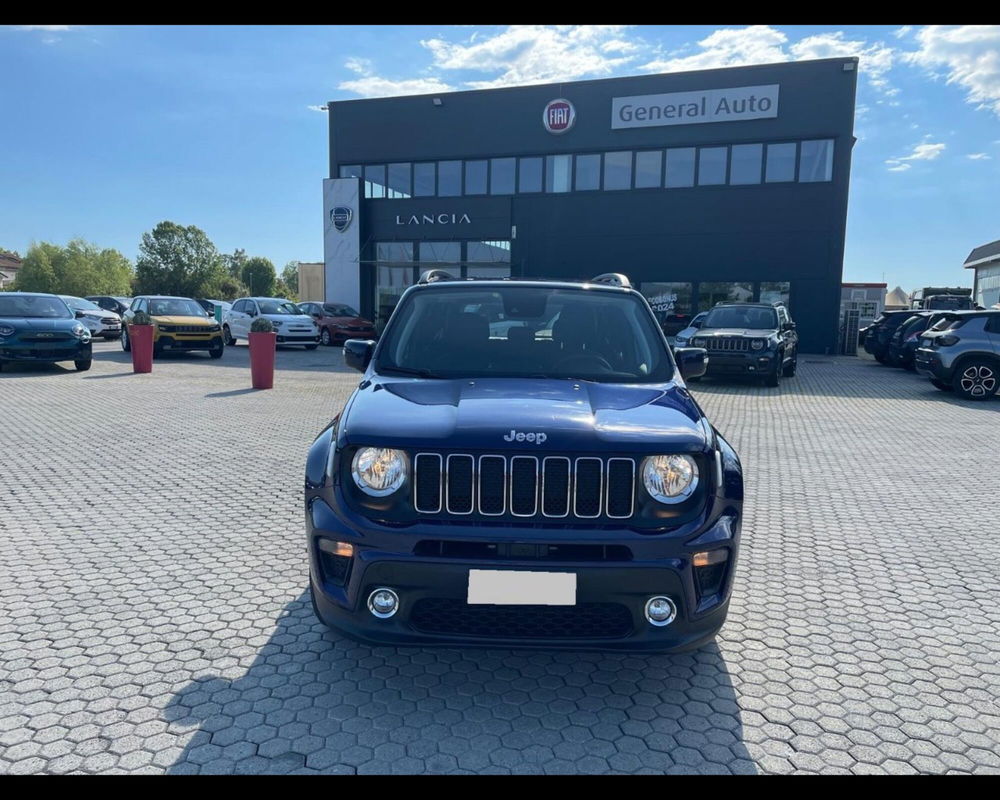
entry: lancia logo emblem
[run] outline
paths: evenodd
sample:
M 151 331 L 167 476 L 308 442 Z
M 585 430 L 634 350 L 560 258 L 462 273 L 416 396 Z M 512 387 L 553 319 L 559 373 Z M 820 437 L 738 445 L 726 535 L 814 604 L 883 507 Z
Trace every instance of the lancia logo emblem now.
M 543 123 L 546 130 L 550 133 L 556 135 L 565 133 L 571 129 L 575 122 L 576 113 L 573 105 L 570 101 L 561 98 L 550 101 L 545 107 L 543 114 Z
M 348 229 L 353 219 L 353 210 L 349 207 L 341 206 L 333 208 L 330 214 L 330 218 L 337 231 L 342 233 Z

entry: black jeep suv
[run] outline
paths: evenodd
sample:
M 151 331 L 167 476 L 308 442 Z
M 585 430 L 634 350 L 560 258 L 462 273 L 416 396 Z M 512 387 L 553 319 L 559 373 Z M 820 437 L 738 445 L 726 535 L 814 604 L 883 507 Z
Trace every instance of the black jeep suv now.
M 342 411 L 312 444 L 305 470 L 305 516 L 313 606 L 319 619 L 355 638 L 380 643 L 661 651 L 695 648 L 712 638 L 726 618 L 740 536 L 744 480 L 738 455 L 711 425 L 684 382 L 704 370 L 705 350 L 670 349 L 646 300 L 620 275 L 599 276 L 589 283 L 455 279 L 436 270 L 405 292 L 379 341 L 347 340 L 344 360 L 364 375 Z
M 706 349 L 710 355 L 706 376 L 739 376 L 763 379 L 766 385 L 774 387 L 779 385 L 780 377 L 793 377 L 797 369 L 798 341 L 796 327 L 783 303 L 718 303 L 706 316 L 696 336 L 691 339 L 691 346 Z

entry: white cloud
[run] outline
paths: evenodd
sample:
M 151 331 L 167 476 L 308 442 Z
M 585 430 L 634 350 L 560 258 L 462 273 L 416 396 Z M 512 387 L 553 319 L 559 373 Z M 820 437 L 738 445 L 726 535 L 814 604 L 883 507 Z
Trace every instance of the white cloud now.
M 958 84 L 966 90 L 968 102 L 992 111 L 1000 117 L 1000 25 L 986 26 L 935 26 L 922 27 L 915 36 L 919 49 L 905 55 L 906 60 L 923 68 L 933 75 L 943 74 L 949 84 Z
M 31 31 L 64 32 L 68 31 L 75 26 L 65 25 L 16 25 L 11 27 L 16 30 Z
M 914 146 L 912 150 L 908 155 L 888 159 L 884 162 L 889 165 L 889 171 L 904 171 L 910 168 L 911 164 L 905 162 L 920 161 L 932 161 L 938 159 L 943 153 L 946 148 L 946 144 L 940 143 L 923 142 Z
M 319 112 L 325 112 L 328 110 L 326 105 L 319 105 L 311 104 L 307 105 L 307 109 L 312 111 Z
M 421 41 L 421 45 L 431 52 L 434 68 L 441 70 L 462 70 L 483 73 L 500 73 L 489 79 L 465 81 L 464 86 L 475 89 L 549 82 L 608 75 L 633 60 L 635 56 L 627 55 L 639 47 L 638 43 L 626 40 L 622 36 L 628 26 L 553 26 L 525 25 L 510 26 L 493 36 L 475 37 L 463 43 L 454 43 L 438 38 Z
M 991 159 L 991 156 L 985 153 L 981 152 L 979 153 L 975 153 L 967 154 L 967 158 L 971 160 L 987 160 Z
M 913 30 L 913 26 L 908 25 L 904 25 L 897 29 L 892 32 L 896 39 L 901 39 L 906 36 Z
M 429 94 L 455 91 L 453 87 L 435 78 L 395 80 L 377 76 L 366 76 L 355 80 L 344 81 L 339 84 L 338 88 L 355 93 L 365 98 L 410 95 Z

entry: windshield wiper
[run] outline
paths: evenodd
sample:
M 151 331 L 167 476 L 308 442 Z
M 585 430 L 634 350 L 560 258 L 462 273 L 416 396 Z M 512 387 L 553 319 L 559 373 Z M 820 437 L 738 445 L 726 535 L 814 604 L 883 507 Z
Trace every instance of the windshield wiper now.
M 413 368 L 393 366 L 376 366 L 378 372 L 388 372 L 433 379 L 442 377 L 425 368 Z

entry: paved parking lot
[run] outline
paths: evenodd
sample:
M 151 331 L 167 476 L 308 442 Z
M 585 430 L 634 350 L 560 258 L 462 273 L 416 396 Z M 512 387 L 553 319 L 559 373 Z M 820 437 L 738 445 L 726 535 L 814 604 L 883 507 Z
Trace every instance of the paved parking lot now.
M 694 389 L 713 421 L 741 453 L 748 477 L 744 542 L 730 617 L 716 644 L 679 656 L 383 648 L 356 644 L 325 630 L 309 608 L 301 506 L 303 463 L 308 444 L 347 398 L 357 377 L 342 367 L 340 349 L 279 350 L 275 390 L 250 391 L 246 346 L 228 350 L 219 362 L 200 355 L 165 357 L 151 375 L 135 376 L 117 345 L 101 343 L 91 372 L 39 365 L 0 373 L 1 442 L 4 471 L 0 492 L 0 772 L 339 773 L 406 772 L 1000 772 L 1000 538 L 997 533 L 997 499 L 1000 495 L 1000 399 L 976 405 L 939 392 L 917 376 L 857 358 L 807 357 L 779 390 L 701 381 Z

